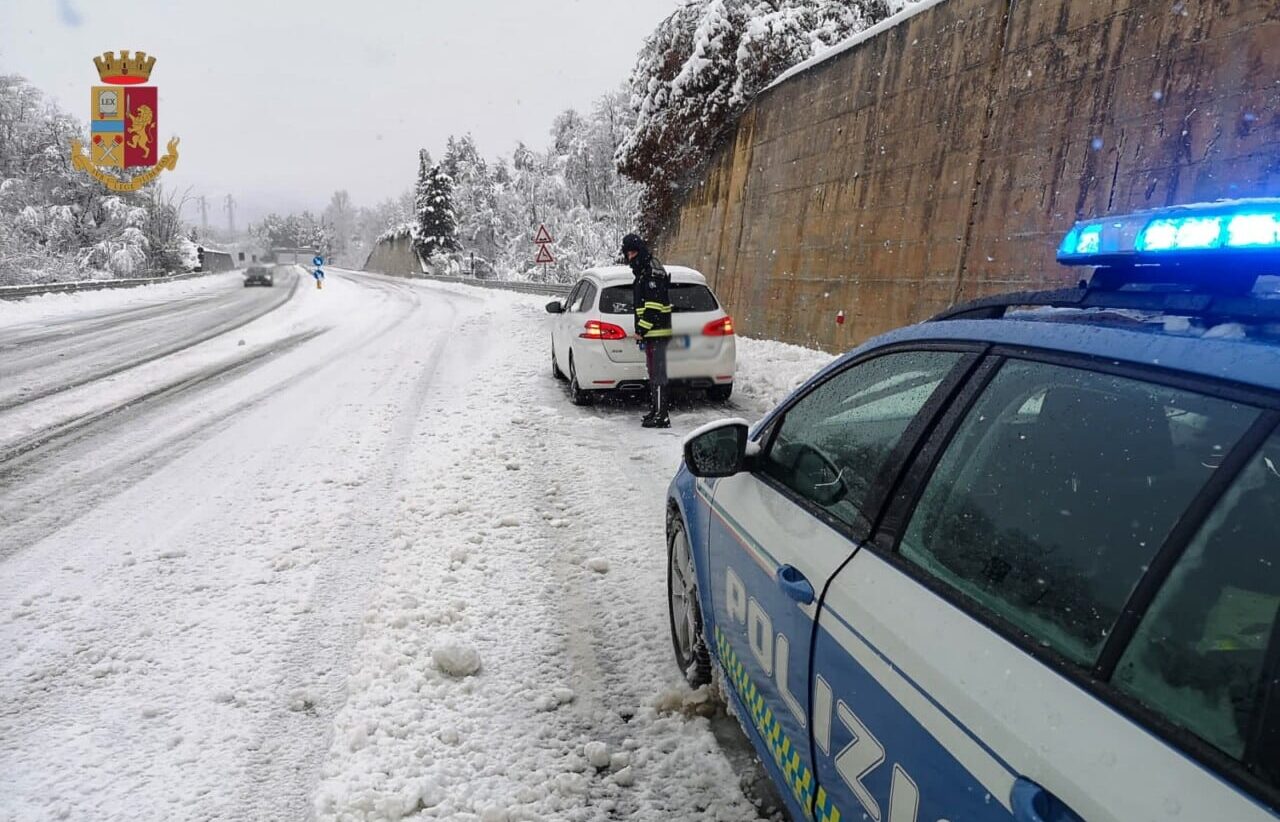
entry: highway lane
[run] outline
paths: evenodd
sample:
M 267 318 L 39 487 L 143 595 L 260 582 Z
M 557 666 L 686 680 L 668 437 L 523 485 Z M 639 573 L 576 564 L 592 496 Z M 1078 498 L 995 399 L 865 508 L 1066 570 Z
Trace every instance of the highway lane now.
M 103 378 L 190 347 L 244 325 L 285 304 L 300 282 L 297 268 L 288 266 L 279 268 L 275 288 L 245 288 L 236 276 L 217 277 L 219 288 L 178 295 L 145 305 L 95 311 L 49 320 L 41 320 L 0 328 L 0 412 Z

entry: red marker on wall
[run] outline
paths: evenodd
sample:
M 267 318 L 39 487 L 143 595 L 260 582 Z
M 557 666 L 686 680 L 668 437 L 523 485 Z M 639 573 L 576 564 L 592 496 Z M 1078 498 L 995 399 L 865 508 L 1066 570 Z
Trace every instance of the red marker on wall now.
M 845 322 L 845 313 L 843 310 L 839 310 L 836 316 L 836 321 L 837 325 L 843 325 Z

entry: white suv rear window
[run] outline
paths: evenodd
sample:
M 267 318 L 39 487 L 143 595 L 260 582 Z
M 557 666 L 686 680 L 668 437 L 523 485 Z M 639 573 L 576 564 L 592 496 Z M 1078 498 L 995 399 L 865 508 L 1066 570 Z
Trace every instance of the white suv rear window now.
M 675 313 L 713 312 L 719 308 L 716 298 L 707 286 L 694 283 L 671 283 L 669 287 L 670 299 Z M 604 289 L 600 300 L 601 312 L 608 314 L 633 314 L 633 290 L 631 285 L 615 286 Z

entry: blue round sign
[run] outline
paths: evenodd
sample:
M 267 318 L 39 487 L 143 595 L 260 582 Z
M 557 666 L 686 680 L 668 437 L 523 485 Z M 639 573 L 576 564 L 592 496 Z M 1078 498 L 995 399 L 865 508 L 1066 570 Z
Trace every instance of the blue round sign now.
M 320 256 L 315 256 L 313 259 L 313 264 L 318 267 L 324 265 L 324 258 Z

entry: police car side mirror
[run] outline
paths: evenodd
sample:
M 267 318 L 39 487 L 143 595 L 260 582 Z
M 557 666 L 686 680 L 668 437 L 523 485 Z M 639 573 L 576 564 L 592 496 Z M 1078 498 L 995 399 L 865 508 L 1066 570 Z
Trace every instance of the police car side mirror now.
M 749 442 L 749 427 L 746 421 L 741 419 L 729 419 L 711 423 L 695 431 L 687 437 L 684 443 L 684 462 L 694 476 L 706 478 L 729 477 L 748 469 L 754 443 Z
M 555 300 L 546 304 L 545 309 L 549 314 L 562 314 L 565 310 L 565 306 L 561 301 Z

